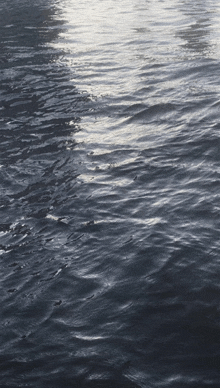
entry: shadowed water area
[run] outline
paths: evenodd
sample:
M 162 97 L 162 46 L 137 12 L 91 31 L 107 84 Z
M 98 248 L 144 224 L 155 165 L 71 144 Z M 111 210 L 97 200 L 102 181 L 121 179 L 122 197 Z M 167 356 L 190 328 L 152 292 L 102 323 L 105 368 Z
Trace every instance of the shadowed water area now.
M 1 273 L 0 282 L 1 311 L 0 316 L 0 387 L 83 388 L 219 388 L 220 384 L 220 176 L 220 7 L 217 0 L 155 0 L 108 0 L 56 1 L 0 0 L 0 250 Z

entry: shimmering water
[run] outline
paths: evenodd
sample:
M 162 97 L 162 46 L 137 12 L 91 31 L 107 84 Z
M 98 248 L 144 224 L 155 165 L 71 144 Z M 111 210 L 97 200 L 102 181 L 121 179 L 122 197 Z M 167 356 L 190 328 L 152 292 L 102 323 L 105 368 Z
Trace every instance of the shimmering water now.
M 218 0 L 132 0 L 85 0 L 78 2 L 74 0 L 54 1 L 0 0 L 0 179 L 1 189 L 0 210 L 1 310 L 0 387 L 79 388 L 199 388 L 220 386 L 220 193 L 220 6 Z

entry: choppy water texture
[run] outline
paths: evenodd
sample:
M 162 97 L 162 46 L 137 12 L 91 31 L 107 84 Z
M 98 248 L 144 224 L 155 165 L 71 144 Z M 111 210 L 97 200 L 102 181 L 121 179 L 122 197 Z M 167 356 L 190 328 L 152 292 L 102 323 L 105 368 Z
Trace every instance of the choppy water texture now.
M 220 6 L 218 0 L 121 0 L 65 0 L 55 1 L 1 0 L 0 7 L 0 210 L 1 310 L 0 387 L 75 388 L 212 388 L 220 386 L 220 201 Z

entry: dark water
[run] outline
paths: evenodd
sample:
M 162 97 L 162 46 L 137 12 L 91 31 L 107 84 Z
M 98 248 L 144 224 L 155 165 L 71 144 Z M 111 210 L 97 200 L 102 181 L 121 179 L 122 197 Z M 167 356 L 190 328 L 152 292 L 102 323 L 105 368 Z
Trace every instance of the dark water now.
M 199 388 L 220 386 L 220 155 L 220 8 L 217 0 L 160 0 L 55 1 L 0 0 L 0 210 L 1 308 L 0 387 L 97 388 Z

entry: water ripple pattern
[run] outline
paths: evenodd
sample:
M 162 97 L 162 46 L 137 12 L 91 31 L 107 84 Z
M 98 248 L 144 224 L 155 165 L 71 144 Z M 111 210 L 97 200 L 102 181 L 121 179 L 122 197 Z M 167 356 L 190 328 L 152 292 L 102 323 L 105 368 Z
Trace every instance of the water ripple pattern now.
M 54 0 L 49 1 L 7 0 L 0 3 L 0 210 L 1 312 L 0 387 L 81 388 L 214 388 L 220 387 L 220 264 L 219 260 L 220 204 L 220 115 L 220 8 L 217 0 L 155 0 L 106 0 Z

